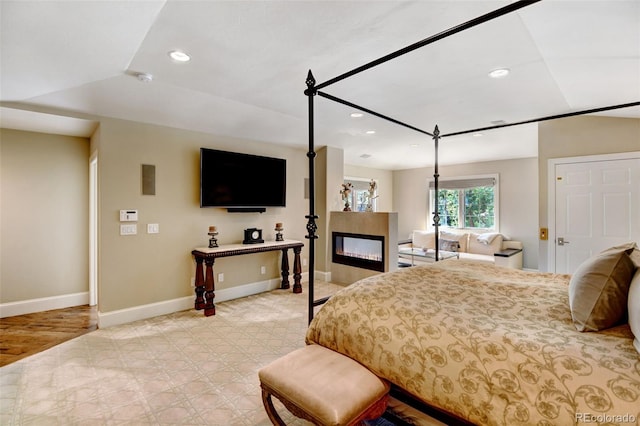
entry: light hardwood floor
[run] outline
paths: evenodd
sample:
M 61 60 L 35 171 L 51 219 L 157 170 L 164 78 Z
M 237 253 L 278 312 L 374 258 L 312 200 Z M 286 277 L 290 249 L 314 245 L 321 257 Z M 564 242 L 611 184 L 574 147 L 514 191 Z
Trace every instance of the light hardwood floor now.
M 4 318 L 0 318 L 0 367 L 7 365 L 24 358 L 52 347 L 56 345 L 94 330 L 97 328 L 97 318 L 96 307 L 80 306 Z

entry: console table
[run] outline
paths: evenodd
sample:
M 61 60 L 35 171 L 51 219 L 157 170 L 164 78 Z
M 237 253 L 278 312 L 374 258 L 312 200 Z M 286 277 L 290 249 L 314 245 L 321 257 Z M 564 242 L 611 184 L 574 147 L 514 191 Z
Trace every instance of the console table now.
M 213 265 L 216 258 L 249 254 L 272 251 L 282 251 L 281 270 L 282 280 L 280 289 L 289 289 L 289 272 L 288 249 L 293 249 L 294 255 L 294 277 L 293 293 L 302 293 L 300 252 L 304 245 L 301 241 L 289 240 L 283 241 L 275 241 L 253 244 L 237 244 L 223 245 L 213 248 L 203 247 L 197 248 L 192 251 L 196 263 L 195 290 L 196 295 L 195 304 L 195 310 L 204 310 L 205 316 L 215 315 L 214 295 L 215 287 Z

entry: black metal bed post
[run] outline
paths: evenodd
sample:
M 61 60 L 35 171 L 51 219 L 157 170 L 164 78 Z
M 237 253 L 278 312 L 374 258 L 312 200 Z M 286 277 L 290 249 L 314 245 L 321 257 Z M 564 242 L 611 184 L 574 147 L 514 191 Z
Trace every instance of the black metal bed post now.
M 308 321 L 309 323 L 313 320 L 314 298 L 314 281 L 315 259 L 315 240 L 319 237 L 316 235 L 317 227 L 316 220 L 318 217 L 315 213 L 315 160 L 316 154 L 314 144 L 314 104 L 313 99 L 317 92 L 315 85 L 316 81 L 310 69 L 306 79 L 307 88 L 304 93 L 308 98 L 308 116 L 309 122 L 308 147 L 308 151 L 307 155 L 308 159 L 309 186 L 308 190 L 309 200 L 309 214 L 304 217 L 307 218 L 307 233 L 306 237 L 309 241 L 308 286 Z
M 435 161 L 434 162 L 434 184 L 435 198 L 433 214 L 433 222 L 435 230 L 435 262 L 439 261 L 439 226 L 440 222 L 439 209 L 439 177 L 438 154 L 438 149 L 440 136 L 440 132 L 437 124 L 433 132 L 434 148 Z

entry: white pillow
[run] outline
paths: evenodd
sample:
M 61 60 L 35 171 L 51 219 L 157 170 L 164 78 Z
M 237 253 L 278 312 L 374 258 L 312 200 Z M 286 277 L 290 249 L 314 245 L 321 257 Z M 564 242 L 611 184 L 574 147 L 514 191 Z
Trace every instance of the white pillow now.
M 628 296 L 628 319 L 631 330 L 635 337 L 633 344 L 636 350 L 640 353 L 640 269 L 637 269 L 631 281 Z
M 412 234 L 412 243 L 414 248 L 431 249 L 435 249 L 435 234 L 434 232 L 419 230 L 414 230 Z

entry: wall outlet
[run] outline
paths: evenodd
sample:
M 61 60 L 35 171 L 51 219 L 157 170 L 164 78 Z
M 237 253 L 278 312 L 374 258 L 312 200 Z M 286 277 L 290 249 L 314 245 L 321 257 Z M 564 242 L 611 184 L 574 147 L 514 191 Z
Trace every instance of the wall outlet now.
M 190 282 L 191 287 L 195 287 L 195 277 L 191 277 Z
M 217 281 L 221 283 L 224 282 L 224 273 L 218 273 Z
M 307 266 L 307 258 L 302 258 L 302 266 Z
M 266 268 L 265 266 L 261 266 L 260 271 L 261 274 L 266 274 Z

